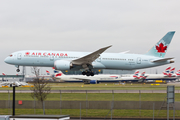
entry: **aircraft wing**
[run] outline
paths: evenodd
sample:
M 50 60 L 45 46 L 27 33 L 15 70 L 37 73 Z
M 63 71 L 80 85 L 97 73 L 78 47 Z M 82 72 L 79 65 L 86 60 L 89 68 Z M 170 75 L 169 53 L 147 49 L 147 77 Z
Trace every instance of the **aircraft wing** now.
M 151 62 L 162 62 L 173 59 L 175 58 L 165 58 L 161 59 L 154 60 Z
M 98 50 L 92 53 L 80 58 L 73 60 L 72 63 L 77 65 L 90 64 L 99 57 L 101 53 L 102 53 L 107 49 L 113 45 L 106 47 L 105 47 Z

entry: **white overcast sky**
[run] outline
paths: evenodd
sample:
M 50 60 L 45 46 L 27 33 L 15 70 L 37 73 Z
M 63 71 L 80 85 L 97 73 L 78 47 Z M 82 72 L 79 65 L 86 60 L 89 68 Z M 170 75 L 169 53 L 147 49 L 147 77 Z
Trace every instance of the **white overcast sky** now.
M 16 74 L 16 69 L 14 66 L 4 63 L 4 60 L 10 53 L 21 50 L 33 49 L 38 50 L 52 50 L 75 51 L 87 51 L 92 52 L 102 47 L 114 45 L 105 52 L 121 52 L 129 50 L 132 53 L 144 54 L 155 44 L 169 31 L 176 31 L 167 53 L 165 57 L 175 57 L 175 63 L 170 65 L 171 66 L 180 69 L 180 51 L 179 47 L 180 35 L 180 0 L 0 0 L 0 68 L 0 72 L 4 72 L 7 74 Z M 168 65 L 165 66 L 147 69 L 145 70 L 148 71 L 158 69 L 158 72 L 162 72 Z M 50 67 L 46 69 L 52 71 Z

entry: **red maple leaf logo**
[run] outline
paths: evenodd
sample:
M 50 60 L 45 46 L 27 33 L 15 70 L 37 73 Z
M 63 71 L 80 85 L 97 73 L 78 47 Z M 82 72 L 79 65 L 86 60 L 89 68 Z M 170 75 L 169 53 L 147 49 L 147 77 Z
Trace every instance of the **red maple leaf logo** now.
M 165 53 L 165 51 L 167 48 L 168 47 L 163 45 L 165 44 L 161 43 L 160 42 L 159 46 L 156 46 L 156 49 L 158 53 Z
M 31 53 L 29 52 L 24 53 L 27 55 L 28 55 Z

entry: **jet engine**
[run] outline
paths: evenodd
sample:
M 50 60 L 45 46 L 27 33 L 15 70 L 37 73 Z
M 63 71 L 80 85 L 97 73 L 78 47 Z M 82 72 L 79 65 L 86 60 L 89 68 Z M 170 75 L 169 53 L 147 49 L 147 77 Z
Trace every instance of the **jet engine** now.
M 96 80 L 92 80 L 88 81 L 83 81 L 84 84 L 96 84 L 100 83 Z
M 54 66 L 56 70 L 70 70 L 73 66 L 71 62 L 70 61 L 62 60 L 58 60 L 54 62 Z
M 97 80 L 92 80 L 91 79 L 90 84 L 97 84 L 98 83 Z

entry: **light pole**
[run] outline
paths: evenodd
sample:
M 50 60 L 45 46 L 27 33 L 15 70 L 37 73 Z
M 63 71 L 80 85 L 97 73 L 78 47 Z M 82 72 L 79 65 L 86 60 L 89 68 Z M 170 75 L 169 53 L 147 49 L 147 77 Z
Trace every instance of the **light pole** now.
M 13 117 L 15 114 L 15 87 L 17 86 L 13 86 Z

